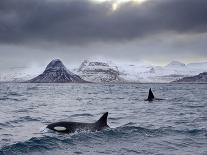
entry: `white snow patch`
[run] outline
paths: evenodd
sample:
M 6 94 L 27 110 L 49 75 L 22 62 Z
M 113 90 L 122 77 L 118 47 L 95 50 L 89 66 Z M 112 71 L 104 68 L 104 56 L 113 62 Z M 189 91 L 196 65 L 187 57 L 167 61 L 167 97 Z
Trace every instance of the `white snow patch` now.
M 56 126 L 58 127 L 54 127 L 54 130 L 59 131 L 65 131 L 66 129 L 66 127 Z

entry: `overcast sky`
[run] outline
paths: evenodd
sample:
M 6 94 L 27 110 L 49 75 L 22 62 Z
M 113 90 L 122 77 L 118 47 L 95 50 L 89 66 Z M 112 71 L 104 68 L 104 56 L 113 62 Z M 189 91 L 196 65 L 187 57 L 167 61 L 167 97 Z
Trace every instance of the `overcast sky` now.
M 83 60 L 89 58 L 104 57 L 112 60 L 134 62 L 141 60 L 145 60 L 157 64 L 164 64 L 172 60 L 179 60 L 186 63 L 191 62 L 207 61 L 207 0 L 147 0 L 142 3 L 137 3 L 133 1 L 119 4 L 117 8 L 113 9 L 114 4 L 118 4 L 114 1 L 97 2 L 86 0 L 0 0 L 0 71 L 6 70 L 10 67 L 30 66 L 34 64 L 47 64 L 51 59 L 58 58 L 62 59 L 66 64 L 78 64 Z

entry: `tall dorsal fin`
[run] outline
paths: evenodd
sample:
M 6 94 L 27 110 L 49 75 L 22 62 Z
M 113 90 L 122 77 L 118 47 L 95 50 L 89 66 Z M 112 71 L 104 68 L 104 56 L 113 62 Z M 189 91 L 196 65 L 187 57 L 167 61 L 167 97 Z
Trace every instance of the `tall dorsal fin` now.
M 105 113 L 104 113 L 102 117 L 96 122 L 96 125 L 100 128 L 108 126 L 107 123 L 108 112 L 107 112 Z
M 153 93 L 151 89 L 150 87 L 148 97 L 148 101 L 151 101 L 155 98 Z

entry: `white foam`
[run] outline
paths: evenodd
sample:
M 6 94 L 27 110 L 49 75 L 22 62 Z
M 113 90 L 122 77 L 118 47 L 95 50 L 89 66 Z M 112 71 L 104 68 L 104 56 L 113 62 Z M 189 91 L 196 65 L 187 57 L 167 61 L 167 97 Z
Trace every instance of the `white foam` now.
M 49 131 L 48 130 L 46 127 L 41 127 L 40 130 L 41 133 L 45 133 Z

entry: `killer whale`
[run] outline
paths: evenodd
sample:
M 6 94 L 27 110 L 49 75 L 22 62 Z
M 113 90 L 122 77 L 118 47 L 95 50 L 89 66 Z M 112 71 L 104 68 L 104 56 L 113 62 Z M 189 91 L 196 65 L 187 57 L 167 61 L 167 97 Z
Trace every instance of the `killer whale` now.
M 50 124 L 45 128 L 47 128 L 54 131 L 62 133 L 72 133 L 76 131 L 89 130 L 94 132 L 95 131 L 99 131 L 109 127 L 107 123 L 108 112 L 104 113 L 102 117 L 97 121 L 94 123 L 89 123 L 73 122 L 58 122 Z
M 151 89 L 152 88 L 149 89 L 148 98 L 144 101 L 148 101 L 151 102 L 155 100 L 163 100 L 165 99 L 155 98 L 155 97 Z

